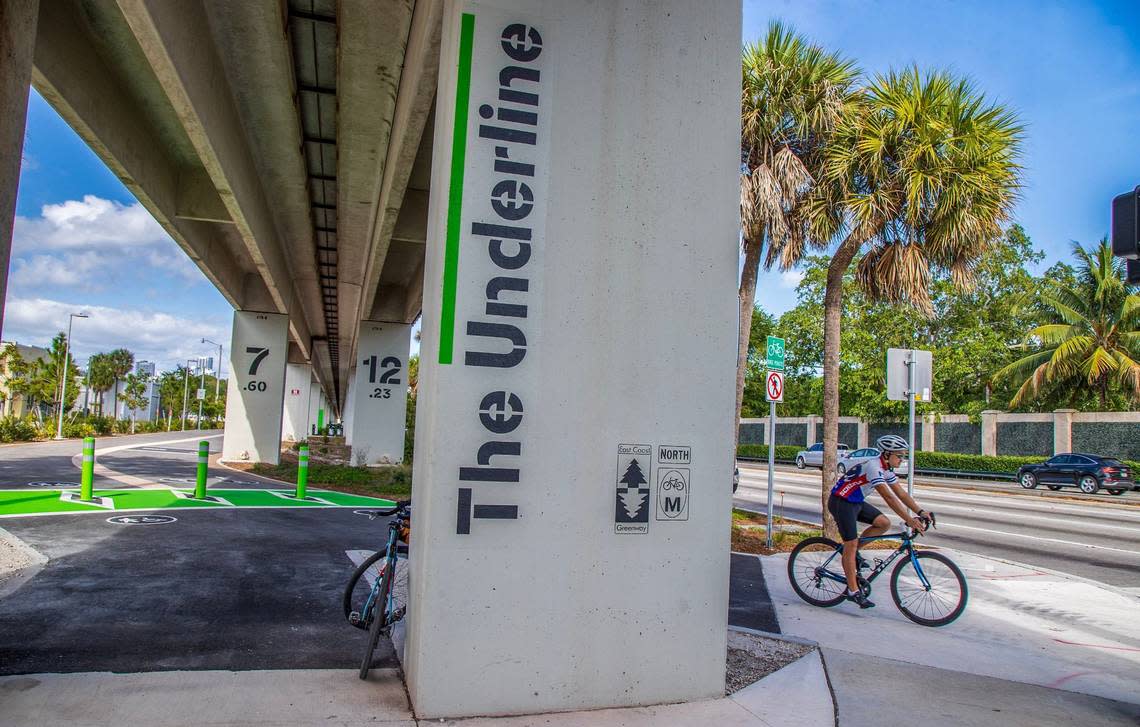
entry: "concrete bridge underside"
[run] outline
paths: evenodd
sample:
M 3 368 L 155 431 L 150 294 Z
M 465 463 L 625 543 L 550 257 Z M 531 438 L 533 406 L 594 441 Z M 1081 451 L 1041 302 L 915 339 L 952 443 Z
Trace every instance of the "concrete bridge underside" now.
M 10 103 L 30 81 L 125 184 L 236 309 L 289 315 L 289 361 L 310 364 L 334 412 L 342 413 L 361 320 L 412 323 L 421 312 L 434 102 L 438 69 L 442 2 L 425 0 L 6 0 L 0 18 L 4 29 L 0 135 L 7 135 L 26 105 Z M 10 246 L 10 209 L 0 223 L 4 263 Z M 6 138 L 2 173 L 9 177 L 11 139 Z

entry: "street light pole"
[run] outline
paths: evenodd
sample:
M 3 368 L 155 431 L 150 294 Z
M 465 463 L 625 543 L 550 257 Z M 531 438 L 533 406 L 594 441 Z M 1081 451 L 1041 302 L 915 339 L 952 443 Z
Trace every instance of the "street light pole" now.
M 69 314 L 69 320 L 67 336 L 65 340 L 65 356 L 61 378 L 61 391 L 59 405 L 59 414 L 57 426 L 57 433 L 55 439 L 59 440 L 63 439 L 62 432 L 63 419 L 64 413 L 70 349 L 70 339 L 74 318 L 86 318 L 90 316 L 86 313 L 72 314 Z

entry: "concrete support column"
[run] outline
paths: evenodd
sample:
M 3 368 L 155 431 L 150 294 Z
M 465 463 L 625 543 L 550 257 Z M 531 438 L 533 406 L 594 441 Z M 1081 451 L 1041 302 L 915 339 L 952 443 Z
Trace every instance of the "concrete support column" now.
M 996 456 L 997 452 L 997 435 L 996 430 L 997 416 L 1004 412 L 996 410 L 986 410 L 981 412 L 981 454 L 988 456 Z
M 444 4 L 425 266 L 415 468 L 416 525 L 412 530 L 405 672 L 410 699 L 419 718 L 523 714 L 711 699 L 724 695 L 731 491 L 733 425 L 734 357 L 719 354 L 736 348 L 738 239 L 741 6 L 739 0 L 598 3 L 593 0 L 497 0 L 492 4 L 458 0 Z
M 286 367 L 284 403 L 282 415 L 282 440 L 289 442 L 305 441 L 308 436 L 308 426 L 311 383 L 313 374 L 311 364 L 288 363 Z
M 411 325 L 365 321 L 360 324 L 357 365 L 354 385 L 350 385 L 347 402 L 352 412 L 351 420 L 346 417 L 346 434 L 353 449 L 354 460 L 361 455 L 368 464 L 395 463 L 403 461 L 408 384 L 407 363 L 410 346 Z
M 857 444 L 858 448 L 865 448 L 869 446 L 869 429 L 868 424 L 865 420 L 860 420 L 857 425 Z
M 305 428 L 306 436 L 310 436 L 314 434 L 318 419 L 318 413 L 324 405 L 323 392 L 319 382 L 314 379 L 311 384 L 307 414 L 307 424 Z
M 928 415 L 922 418 L 921 427 L 921 438 L 922 442 L 921 451 L 931 452 L 935 451 L 935 422 L 933 416 Z
M 1072 452 L 1072 433 L 1073 415 L 1078 411 L 1074 409 L 1060 409 L 1053 412 L 1053 455 Z
M 224 461 L 278 463 L 280 454 L 289 319 L 287 315 L 247 311 L 235 311 L 230 350 L 225 429 L 222 457 Z
M 0 334 L 1 338 L 17 194 L 21 165 L 28 99 L 37 29 L 39 0 L 3 0 L 0 4 Z

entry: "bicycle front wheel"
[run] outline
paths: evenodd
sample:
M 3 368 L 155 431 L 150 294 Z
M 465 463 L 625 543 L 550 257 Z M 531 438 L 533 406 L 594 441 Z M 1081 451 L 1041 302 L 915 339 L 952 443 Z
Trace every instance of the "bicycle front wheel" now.
M 959 617 L 967 606 L 968 592 L 966 579 L 960 569 L 947 557 L 939 553 L 922 551 L 913 553 L 913 558 L 904 558 L 892 572 L 890 587 L 893 600 L 901 612 L 909 619 L 921 625 L 935 627 L 947 625 Z
M 357 567 L 349 580 L 342 597 L 342 605 L 345 618 L 352 625 L 363 630 L 368 630 L 370 622 L 365 609 L 368 599 L 372 592 L 375 580 L 380 577 L 380 573 L 383 567 L 382 561 L 387 555 L 385 550 L 380 550 L 371 555 Z M 352 614 L 357 614 L 357 619 L 353 621 Z
M 365 680 L 371 667 L 374 652 L 379 640 L 381 632 L 387 626 L 388 612 L 388 603 L 392 580 L 392 568 L 385 567 L 382 574 L 377 596 L 371 608 L 371 622 L 369 626 L 369 635 L 367 649 L 363 657 L 359 673 L 360 679 Z
M 823 537 L 812 537 L 801 541 L 793 550 L 788 561 L 788 574 L 793 589 L 802 599 L 815 606 L 826 607 L 834 606 L 845 600 L 846 586 L 842 564 L 842 546 L 834 541 Z

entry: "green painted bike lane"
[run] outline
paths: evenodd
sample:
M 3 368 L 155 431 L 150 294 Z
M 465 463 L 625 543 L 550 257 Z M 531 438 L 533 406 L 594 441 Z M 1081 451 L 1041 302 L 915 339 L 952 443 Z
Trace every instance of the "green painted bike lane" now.
M 386 499 L 324 490 L 310 490 L 306 500 L 297 500 L 290 490 L 212 489 L 205 494 L 217 500 L 195 500 L 193 490 L 174 490 L 163 488 L 138 488 L 122 490 L 100 490 L 94 494 L 104 503 L 112 503 L 113 508 L 73 499 L 63 499 L 63 493 L 78 493 L 77 489 L 0 490 L 0 518 L 35 515 L 120 512 L 124 511 L 217 508 L 320 508 L 339 507 L 362 508 L 383 508 L 395 506 L 394 502 Z

